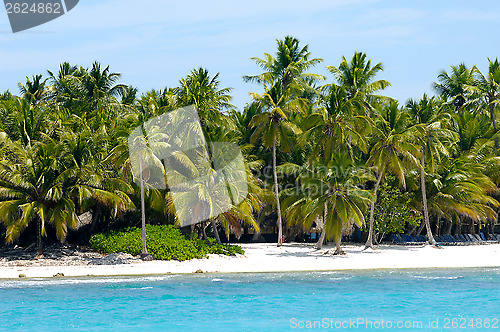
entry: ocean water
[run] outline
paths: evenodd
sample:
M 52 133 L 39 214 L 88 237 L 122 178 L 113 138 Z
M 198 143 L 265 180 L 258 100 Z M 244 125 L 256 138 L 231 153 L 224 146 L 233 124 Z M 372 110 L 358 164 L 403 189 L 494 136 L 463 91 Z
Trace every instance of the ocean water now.
M 343 330 L 370 331 L 405 330 L 409 331 L 500 330 L 500 269 L 458 269 L 293 273 L 172 275 L 140 277 L 108 277 L 10 280 L 0 281 L 0 331 L 52 331 L 77 329 L 84 331 L 281 331 L 314 330 Z

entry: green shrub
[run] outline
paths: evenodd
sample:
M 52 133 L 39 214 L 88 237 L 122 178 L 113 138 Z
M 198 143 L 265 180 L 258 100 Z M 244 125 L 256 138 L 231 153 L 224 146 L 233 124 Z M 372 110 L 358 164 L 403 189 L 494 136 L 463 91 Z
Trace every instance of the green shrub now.
M 206 241 L 197 239 L 189 239 L 181 233 L 179 229 L 172 225 L 146 225 L 146 240 L 148 252 L 154 259 L 163 260 L 175 260 L 182 261 L 197 258 L 203 258 L 210 254 L 220 254 L 233 256 L 237 253 L 244 254 L 243 250 L 240 246 L 224 244 L 220 245 L 214 244 L 208 244 Z M 117 253 L 124 252 L 135 256 L 141 254 L 142 250 L 142 234 L 140 228 L 129 228 L 122 231 L 117 231 L 106 234 L 97 234 L 93 236 L 90 241 L 92 248 L 99 251 L 107 253 Z M 215 240 L 211 239 L 212 243 Z

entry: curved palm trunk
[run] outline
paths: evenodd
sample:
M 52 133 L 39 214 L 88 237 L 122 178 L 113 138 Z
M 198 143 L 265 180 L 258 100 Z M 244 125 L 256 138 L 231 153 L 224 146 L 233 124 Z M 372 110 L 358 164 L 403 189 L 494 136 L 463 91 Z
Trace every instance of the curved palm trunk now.
M 207 242 L 208 243 L 209 243 L 207 234 L 206 233 L 206 229 L 207 225 L 206 222 L 203 222 L 199 225 L 201 226 L 202 236 L 203 240 Z
M 423 208 L 425 224 L 427 232 L 427 237 L 431 245 L 436 246 L 436 242 L 433 236 L 430 223 L 428 211 L 426 192 L 425 179 L 425 151 L 426 150 L 422 149 L 421 164 L 421 188 L 422 192 Z
M 211 218 L 211 223 L 213 230 L 213 232 L 217 242 L 217 244 L 222 244 L 222 243 L 219 236 L 217 229 L 216 221 L 215 218 Z
M 147 249 L 146 242 L 146 231 L 145 210 L 145 204 L 144 191 L 144 187 L 142 171 L 142 163 L 143 162 L 139 161 L 140 171 L 140 181 L 141 187 L 140 185 L 141 193 L 141 212 L 142 234 L 142 249 L 141 258 L 145 258 L 149 256 Z
M 320 224 L 321 229 L 321 233 L 319 239 L 315 245 L 315 248 L 319 250 L 320 249 L 322 249 L 322 247 L 325 241 L 326 233 L 325 228 L 327 212 L 327 205 L 325 201 L 325 209 L 322 218 L 318 219 L 318 221 L 321 221 L 321 226 Z
M 276 165 L 276 138 L 275 138 L 273 143 L 272 156 L 273 169 L 274 185 L 274 189 L 277 206 L 277 212 L 278 218 L 277 222 L 278 226 L 278 241 L 277 246 L 282 246 L 283 241 L 283 237 L 282 222 L 280 205 L 279 196 L 278 183 Z
M 319 240 L 316 242 L 315 247 L 317 250 L 322 249 L 322 247 L 325 241 L 326 235 L 326 233 L 324 227 L 323 228 L 320 235 Z
M 334 255 L 345 255 L 345 253 L 342 249 L 341 247 L 342 235 L 340 235 L 336 240 L 336 251 L 335 249 Z
M 377 181 L 374 188 L 374 198 L 370 205 L 370 213 L 369 228 L 369 232 L 367 241 L 365 244 L 365 249 L 370 248 L 374 249 L 373 242 L 373 236 L 374 216 L 374 211 L 375 205 L 377 198 L 377 193 L 383 174 L 382 170 L 377 179 Z

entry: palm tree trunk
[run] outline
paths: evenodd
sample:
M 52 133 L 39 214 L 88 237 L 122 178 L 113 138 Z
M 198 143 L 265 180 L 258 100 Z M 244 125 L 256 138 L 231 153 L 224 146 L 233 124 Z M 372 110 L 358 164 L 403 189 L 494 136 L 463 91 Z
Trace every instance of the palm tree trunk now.
M 139 160 L 140 171 L 140 175 L 141 203 L 141 212 L 142 234 L 142 251 L 141 258 L 144 258 L 149 256 L 147 249 L 146 242 L 146 231 L 145 210 L 145 204 L 144 191 L 144 187 L 142 169 L 142 164 L 141 160 Z
M 439 215 L 436 219 L 436 225 L 434 234 L 435 233 L 438 237 L 440 233 L 439 234 L 440 228 L 440 218 Z
M 490 104 L 490 114 L 492 123 L 494 130 L 495 135 L 497 132 L 497 128 L 495 116 L 494 111 L 495 104 L 491 103 Z M 495 137 L 495 147 L 498 151 L 499 147 L 499 138 L 497 137 Z
M 325 203 L 325 209 L 322 218 L 317 219 L 317 221 L 321 221 L 321 233 L 319 239 L 315 245 L 315 248 L 319 250 L 320 249 L 322 249 L 322 247 L 325 241 L 326 233 L 325 228 L 327 212 L 326 207 L 326 201 Z
M 455 233 L 455 235 L 461 235 L 462 233 L 462 226 L 463 222 L 462 217 L 461 215 L 458 219 L 457 225 Z
M 326 233 L 324 228 L 323 228 L 320 235 L 319 240 L 316 242 L 315 247 L 317 250 L 322 249 L 322 247 L 325 241 Z
M 423 230 L 425 226 L 425 222 L 423 223 L 421 223 L 416 232 L 417 235 L 421 235 Z
M 37 221 L 37 252 L 39 255 L 43 254 L 43 250 L 42 233 L 42 221 L 40 217 L 38 216 L 36 217 Z
M 370 248 L 374 249 L 373 242 L 373 235 L 374 217 L 374 213 L 375 205 L 377 197 L 377 192 L 383 175 L 383 171 L 380 171 L 377 181 L 374 188 L 374 198 L 371 203 L 370 206 L 370 212 L 369 229 L 368 238 L 366 243 L 365 244 L 365 249 Z
M 445 235 L 451 235 L 452 228 L 453 226 L 453 222 L 450 220 L 446 219 L 447 225 L 447 227 L 445 231 L 444 232 Z
M 202 222 L 200 223 L 202 234 L 203 240 L 204 240 L 208 243 L 209 243 L 208 238 L 206 232 L 206 226 L 207 228 L 206 222 Z
M 336 240 L 336 249 L 334 253 L 334 255 L 345 255 L 345 253 L 342 249 L 341 247 L 342 235 L 340 235 Z
M 425 151 L 423 147 L 422 149 L 421 164 L 421 187 L 422 193 L 423 209 L 424 217 L 427 233 L 427 237 L 431 245 L 436 246 L 436 242 L 433 236 L 430 223 L 428 210 L 426 193 L 425 176 Z
M 217 244 L 222 244 L 217 230 L 216 220 L 215 218 L 211 218 L 211 222 L 213 230 L 213 232 L 217 242 Z
M 272 156 L 273 169 L 274 185 L 274 189 L 277 207 L 277 213 L 278 221 L 277 219 L 278 233 L 278 240 L 277 247 L 282 246 L 283 241 L 283 237 L 282 222 L 280 205 L 279 194 L 278 183 L 276 165 L 276 138 L 275 138 L 273 143 Z

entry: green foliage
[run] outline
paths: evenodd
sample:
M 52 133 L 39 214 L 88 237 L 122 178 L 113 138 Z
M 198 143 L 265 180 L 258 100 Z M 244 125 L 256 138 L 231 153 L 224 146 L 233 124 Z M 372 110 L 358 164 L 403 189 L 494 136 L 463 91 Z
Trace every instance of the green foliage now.
M 212 221 L 238 236 L 243 224 L 259 229 L 256 219 L 275 221 L 281 233 L 281 217 L 285 217 L 288 225 L 309 228 L 313 223 L 335 237 L 349 232 L 351 224 L 365 225 L 364 211 L 376 198 L 375 233 L 378 238 L 389 232 L 399 232 L 420 222 L 417 211 L 424 212 L 428 237 L 432 235 L 430 222 L 444 219 L 479 226 L 497 221 L 500 159 L 499 107 L 500 103 L 500 61 L 489 60 L 488 73 L 481 73 L 477 67 L 453 66 L 439 75 L 434 87 L 438 95 L 410 101 L 403 107 L 387 96 L 377 95 L 391 84 L 376 77 L 383 69 L 382 63 L 372 62 L 365 53 L 355 52 L 352 58 L 343 57 L 339 66 L 327 66 L 333 80 L 320 87 L 323 76 L 309 72 L 321 59 L 312 57 L 307 45 L 301 46 L 296 38 L 288 36 L 278 41 L 275 56 L 265 53 L 262 59 L 252 58 L 262 69 L 261 74 L 243 77 L 247 81 L 261 84 L 261 93 L 251 93 L 253 100 L 240 114 L 231 103 L 231 88 L 222 87 L 217 74 L 211 76 L 205 68 L 194 69 L 175 86 L 137 95 L 137 89 L 119 83 L 120 75 L 96 62 L 89 68 L 62 63 L 57 72 L 48 72 L 50 76 L 35 75 L 19 85 L 19 97 L 7 92 L 0 94 L 0 223 L 0 235 L 10 244 L 25 231 L 37 233 L 40 248 L 47 228 L 63 243 L 70 228 L 84 234 L 88 228 L 80 227 L 79 215 L 90 211 L 93 216 L 91 232 L 127 227 L 137 222 L 140 191 L 132 177 L 128 138 L 131 131 L 147 121 L 180 107 L 195 104 L 206 141 L 234 143 L 241 146 L 246 165 L 246 174 L 239 174 L 238 179 L 248 179 L 248 194 L 245 200 Z M 184 260 L 212 253 L 235 254 L 239 247 L 210 246 L 201 241 L 180 236 L 180 231 L 167 228 L 160 230 L 148 227 L 148 245 L 158 258 Z M 180 213 L 192 213 L 187 209 L 175 209 L 177 202 L 167 189 L 145 188 L 145 212 L 149 219 L 161 224 L 173 222 Z M 94 236 L 92 244 L 107 252 L 125 251 L 138 255 L 141 251 L 140 230 L 130 228 L 125 232 Z M 198 165 L 207 165 L 202 155 L 178 154 L 179 169 L 167 170 L 167 178 L 185 176 L 183 170 L 192 175 L 206 172 Z M 217 195 L 186 195 L 177 198 L 188 207 L 201 201 L 211 207 L 218 202 Z M 275 171 L 292 166 L 303 170 L 279 179 L 258 168 L 272 164 Z M 209 187 L 221 193 L 227 186 L 216 186 L 208 179 L 195 182 L 200 193 Z M 364 189 L 373 176 L 386 184 L 371 193 Z M 306 175 L 318 166 L 328 171 L 311 178 Z M 395 177 L 407 193 L 403 193 L 393 185 Z M 308 194 L 315 188 L 323 189 L 316 196 Z M 41 228 L 27 226 L 38 221 Z M 227 182 L 236 187 L 234 177 Z M 277 213 L 269 215 L 273 204 Z
M 395 181 L 395 177 L 391 176 L 387 176 L 387 181 L 381 184 L 377 193 L 377 201 L 374 214 L 374 230 L 377 235 L 376 239 L 379 243 L 387 233 L 404 233 L 407 226 L 415 226 L 419 225 L 422 219 L 422 215 L 411 208 L 412 197 L 410 192 L 406 192 L 402 193 L 400 189 L 393 184 Z M 366 229 L 369 227 L 366 224 Z
M 146 225 L 146 241 L 149 254 L 155 259 L 162 260 L 176 260 L 181 261 L 199 258 L 205 258 L 209 254 L 221 254 L 231 256 L 238 254 L 244 254 L 243 250 L 240 246 L 224 244 L 220 245 L 213 245 L 199 239 L 189 239 L 181 233 L 179 229 L 172 225 Z M 125 230 L 112 232 L 108 234 L 97 234 L 92 237 L 90 241 L 93 249 L 107 253 L 117 253 L 124 252 L 135 256 L 141 254 L 142 250 L 141 232 L 141 228 L 129 228 Z

